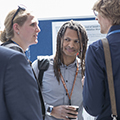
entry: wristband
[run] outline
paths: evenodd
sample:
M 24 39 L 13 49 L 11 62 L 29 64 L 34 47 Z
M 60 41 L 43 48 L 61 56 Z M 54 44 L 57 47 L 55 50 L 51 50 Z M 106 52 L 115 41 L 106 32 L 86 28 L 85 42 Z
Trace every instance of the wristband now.
M 53 106 L 49 106 L 47 110 L 47 115 L 51 116 L 51 113 L 53 109 Z

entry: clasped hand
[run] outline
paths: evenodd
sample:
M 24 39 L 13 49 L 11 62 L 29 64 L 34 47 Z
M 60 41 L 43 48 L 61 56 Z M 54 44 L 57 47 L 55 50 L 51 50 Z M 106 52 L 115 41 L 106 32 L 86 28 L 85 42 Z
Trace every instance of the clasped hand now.
M 63 105 L 59 106 L 53 107 L 53 109 L 51 113 L 52 116 L 59 119 L 69 120 L 69 118 L 73 118 L 76 119 L 78 114 L 78 112 L 76 112 L 76 108 L 73 107 L 69 105 Z M 73 116 L 73 114 L 74 114 L 74 115 Z

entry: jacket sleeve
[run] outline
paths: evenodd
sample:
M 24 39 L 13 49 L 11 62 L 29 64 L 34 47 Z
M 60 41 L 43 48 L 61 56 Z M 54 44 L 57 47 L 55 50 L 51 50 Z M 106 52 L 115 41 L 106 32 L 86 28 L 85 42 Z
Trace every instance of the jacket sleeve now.
M 5 75 L 5 84 L 4 82 L 5 88 L 5 97 L 6 105 L 8 109 L 9 114 L 12 120 L 42 120 L 42 115 L 41 104 L 39 96 L 38 88 L 37 83 L 35 79 L 31 68 L 29 64 L 25 58 L 22 54 L 18 54 L 16 55 L 12 55 L 9 60 L 6 70 Z
M 90 115 L 95 116 L 99 115 L 102 109 L 102 108 L 104 101 L 104 89 L 105 91 L 104 84 L 104 80 L 103 63 L 103 59 L 100 51 L 97 47 L 91 46 L 89 46 L 89 47 L 86 54 L 85 69 L 85 80 L 83 90 L 83 105 L 85 109 Z

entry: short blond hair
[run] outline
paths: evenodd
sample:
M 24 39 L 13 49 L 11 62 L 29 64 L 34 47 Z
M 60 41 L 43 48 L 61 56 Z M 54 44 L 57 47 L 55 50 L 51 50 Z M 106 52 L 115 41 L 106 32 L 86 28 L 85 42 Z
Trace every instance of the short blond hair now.
M 93 9 L 94 10 L 95 10 L 102 14 L 103 16 L 111 20 L 113 25 L 117 24 L 115 25 L 120 24 L 120 0 L 99 0 L 94 4 Z

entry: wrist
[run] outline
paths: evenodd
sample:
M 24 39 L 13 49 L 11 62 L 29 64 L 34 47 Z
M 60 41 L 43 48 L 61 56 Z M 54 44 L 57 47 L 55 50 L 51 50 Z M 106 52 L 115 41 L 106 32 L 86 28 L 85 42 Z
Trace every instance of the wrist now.
M 53 106 L 49 106 L 47 109 L 47 115 L 51 116 L 51 113 L 53 109 Z

